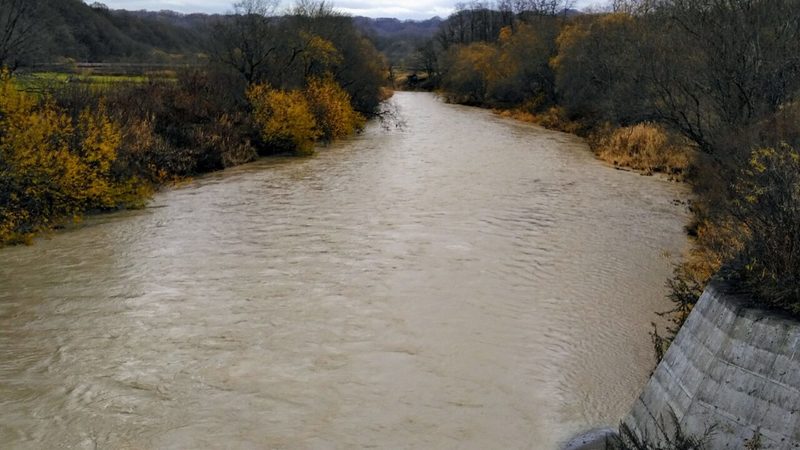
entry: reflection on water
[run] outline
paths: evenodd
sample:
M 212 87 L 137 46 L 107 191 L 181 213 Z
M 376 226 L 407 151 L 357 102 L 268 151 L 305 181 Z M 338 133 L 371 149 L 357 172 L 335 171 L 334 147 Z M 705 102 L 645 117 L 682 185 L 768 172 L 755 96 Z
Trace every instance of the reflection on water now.
M 664 308 L 664 282 L 671 268 L 663 253 L 681 251 L 683 212 L 671 200 L 686 195 L 681 186 L 611 169 L 596 161 L 576 138 L 501 119 L 485 111 L 442 104 L 429 94 L 400 93 L 395 99 L 408 126 L 387 131 L 376 125 L 357 138 L 326 148 L 312 159 L 264 161 L 200 179 L 188 186 L 159 194 L 149 209 L 95 218 L 79 229 L 58 234 L 33 246 L 0 250 L 0 440 L 5 448 L 476 448 L 552 448 L 572 431 L 600 423 L 617 421 L 635 397 L 653 364 L 647 331 L 655 311 Z

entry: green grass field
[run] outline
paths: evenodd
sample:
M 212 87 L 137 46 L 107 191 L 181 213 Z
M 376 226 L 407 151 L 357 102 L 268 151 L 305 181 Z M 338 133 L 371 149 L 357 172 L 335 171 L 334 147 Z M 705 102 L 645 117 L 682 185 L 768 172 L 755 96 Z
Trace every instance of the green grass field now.
M 93 89 L 106 89 L 118 84 L 123 83 L 129 84 L 134 83 L 146 83 L 152 81 L 175 81 L 175 73 L 161 71 L 155 74 L 129 75 L 115 75 L 83 73 L 84 74 L 56 72 L 35 72 L 16 75 L 17 81 L 23 90 L 32 91 L 43 91 L 66 86 L 71 84 L 87 86 Z

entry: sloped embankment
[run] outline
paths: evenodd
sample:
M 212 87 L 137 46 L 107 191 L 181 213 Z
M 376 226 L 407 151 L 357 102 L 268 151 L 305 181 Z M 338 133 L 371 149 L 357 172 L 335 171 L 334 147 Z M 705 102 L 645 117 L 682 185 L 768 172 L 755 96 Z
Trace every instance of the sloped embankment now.
M 727 293 L 724 285 L 717 283 L 708 287 L 625 420 L 632 430 L 652 442 L 661 440 L 664 431 L 670 436 L 677 422 L 685 434 L 702 435 L 712 426 L 709 449 L 739 449 L 759 442 L 762 449 L 800 449 L 800 321 L 780 314 L 751 308 L 743 298 Z

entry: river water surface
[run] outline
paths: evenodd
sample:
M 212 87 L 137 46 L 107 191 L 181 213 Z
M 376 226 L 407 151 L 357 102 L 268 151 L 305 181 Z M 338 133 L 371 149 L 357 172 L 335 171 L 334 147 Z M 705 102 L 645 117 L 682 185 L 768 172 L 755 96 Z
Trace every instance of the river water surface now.
M 362 135 L 320 150 L 313 158 L 267 160 L 208 176 L 158 195 L 147 209 L 92 218 L 76 229 L 59 233 L 30 247 L 0 249 L 0 448 L 390 448 L 551 449 L 576 430 L 619 420 L 635 398 L 653 365 L 648 331 L 655 312 L 666 307 L 664 285 L 673 255 L 683 250 L 684 209 L 673 200 L 687 196 L 683 186 L 612 169 L 595 160 L 578 138 L 495 117 L 487 111 L 443 104 L 430 94 L 398 93 L 394 100 L 406 125 L 389 129 L 373 124 Z

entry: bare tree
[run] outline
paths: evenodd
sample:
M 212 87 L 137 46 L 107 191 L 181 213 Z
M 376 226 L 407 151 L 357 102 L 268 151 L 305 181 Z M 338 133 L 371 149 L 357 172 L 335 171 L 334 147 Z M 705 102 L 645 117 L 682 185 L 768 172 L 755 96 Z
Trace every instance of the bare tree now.
M 36 3 L 31 0 L 0 0 L 0 68 L 4 67 L 12 71 L 17 69 L 33 46 L 35 41 L 37 25 L 32 16 Z
M 277 50 L 274 15 L 278 5 L 278 0 L 244 0 L 234 5 L 234 12 L 217 25 L 218 45 L 217 57 L 220 62 L 236 70 L 251 84 L 259 81 L 261 74 L 269 63 L 270 56 Z
M 436 48 L 436 43 L 434 40 L 430 40 L 419 46 L 416 52 L 414 60 L 415 65 L 414 70 L 424 72 L 430 77 L 436 80 L 440 77 L 439 68 L 439 58 L 440 50 Z
M 566 12 L 568 9 L 572 8 L 575 2 L 572 0 L 513 0 L 514 8 L 518 15 L 523 16 L 555 16 Z
M 800 87 L 800 0 L 663 0 L 658 2 L 649 28 L 657 31 L 650 56 L 645 62 L 657 97 L 656 104 L 662 117 L 673 124 L 707 153 L 716 153 L 725 145 L 723 141 L 731 130 L 739 130 L 762 119 L 782 107 L 795 101 Z
M 332 3 L 324 0 L 298 0 L 290 10 L 290 14 L 294 16 L 306 17 L 311 19 L 338 16 L 342 14 L 335 10 Z
M 624 13 L 635 15 L 644 15 L 653 12 L 657 6 L 658 0 L 612 0 L 610 7 L 611 12 Z

